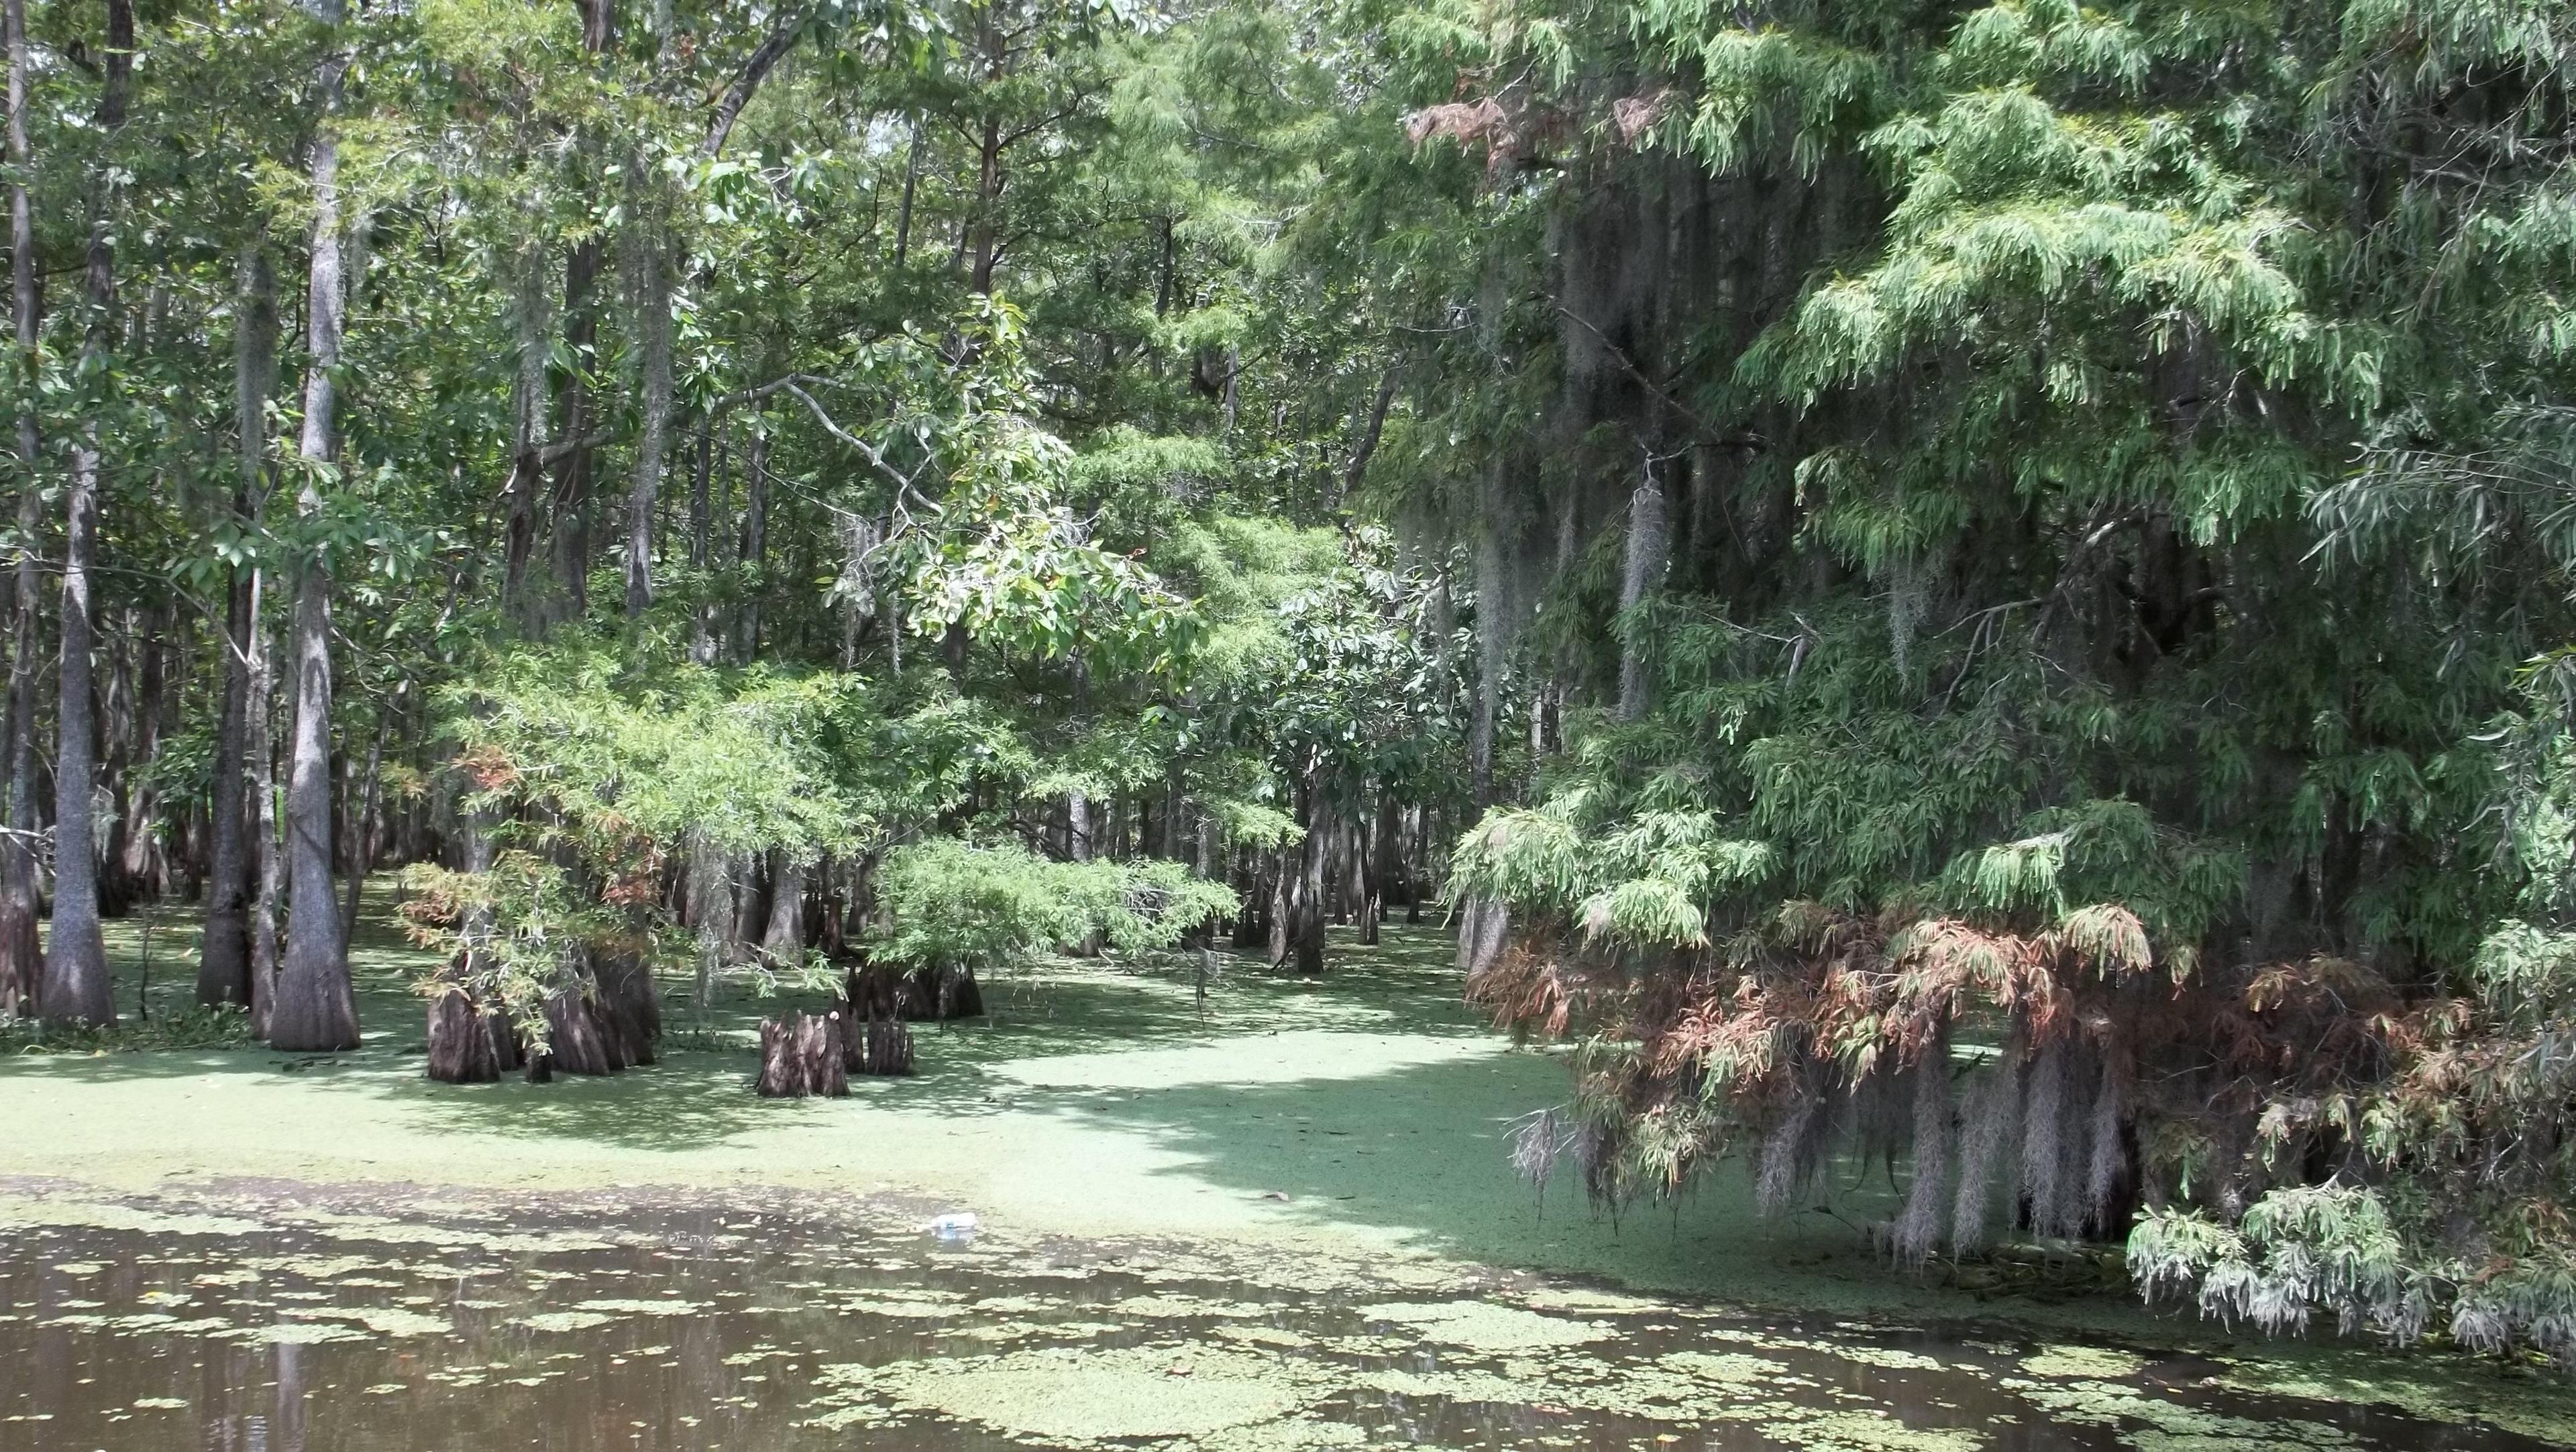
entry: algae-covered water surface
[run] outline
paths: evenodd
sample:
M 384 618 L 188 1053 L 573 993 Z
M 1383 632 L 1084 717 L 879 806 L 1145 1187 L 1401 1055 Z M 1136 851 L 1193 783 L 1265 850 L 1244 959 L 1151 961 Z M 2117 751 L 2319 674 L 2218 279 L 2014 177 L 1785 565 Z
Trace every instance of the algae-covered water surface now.
M 0 1204 L 0 1446 L 15 1452 L 134 1449 L 816 1448 L 1469 1446 L 1807 1448 L 1822 1452 L 1967 1452 L 2090 1447 L 2145 1452 L 2531 1448 L 2549 1428 L 2421 1417 L 2344 1400 L 2264 1394 L 2231 1364 L 2002 1331 L 1755 1316 L 1688 1301 L 1613 1293 L 1531 1275 L 1293 1257 L 1216 1242 L 1105 1242 L 991 1233 L 961 1244 L 924 1234 L 928 1207 L 869 1203 L 829 1215 L 786 1201 L 542 1202 L 252 1186 L 218 1197 L 101 1199 L 24 1185 Z

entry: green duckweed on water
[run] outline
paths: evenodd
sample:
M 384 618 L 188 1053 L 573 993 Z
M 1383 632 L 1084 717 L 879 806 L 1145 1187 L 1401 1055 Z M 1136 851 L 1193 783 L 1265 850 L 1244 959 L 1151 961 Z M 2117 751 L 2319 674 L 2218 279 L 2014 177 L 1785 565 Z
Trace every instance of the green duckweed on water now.
M 2019 1361 L 2020 1370 L 2032 1376 L 2081 1379 L 2128 1376 L 2143 1368 L 2144 1359 L 2132 1353 L 2110 1348 L 2061 1345 L 2051 1345 Z
M 2480 1447 L 2478 1426 L 2572 1444 L 2571 1400 L 2551 1381 L 2481 1366 L 2277 1343 L 2179 1363 L 2159 1348 L 2208 1338 L 2122 1302 L 1979 1299 L 1887 1273 L 1847 1228 L 1750 1222 L 1712 1194 L 1670 1220 L 1615 1227 L 1512 1182 L 1500 1140 L 1509 1119 L 1562 1093 L 1562 1065 L 1505 1047 L 1459 1011 L 1444 951 L 1402 936 L 1322 985 L 1229 977 L 1202 1018 L 1180 984 L 1113 964 L 1066 964 L 996 988 L 997 1022 L 922 1032 L 923 1077 L 832 1104 L 768 1105 L 744 1093 L 736 1057 L 691 1049 L 616 1081 L 424 1092 L 411 1063 L 380 1042 L 321 1080 L 281 1072 L 253 1049 L 170 1066 L 209 1088 L 181 1111 L 244 1131 L 229 1177 L 201 1143 L 145 1176 L 170 1126 L 119 1117 L 117 1059 L 0 1065 L 0 1108 L 76 1107 L 53 1150 L 0 1149 L 1 1344 L 42 1333 L 107 1372 L 82 1397 L 0 1411 L 42 1431 L 31 1452 L 167 1445 L 171 1423 L 239 1424 L 257 1388 L 207 1388 L 150 1370 L 240 1353 L 275 1378 L 286 1354 L 359 1447 L 409 1449 L 419 1426 L 503 1429 L 593 1414 L 604 1398 L 646 1406 L 670 1446 L 946 1448 L 968 1434 L 1037 1446 L 1291 1452 L 1372 1444 L 1790 1448 L 1827 1452 L 1978 1452 L 2013 1434 L 2124 1452 L 2403 1452 Z M 985 1218 L 973 1243 L 939 1246 L 921 1233 L 929 1214 L 965 1206 Z M 240 1092 L 279 1118 L 259 1125 L 220 1107 Z M 671 1129 L 633 1134 L 639 1110 Z
M 1328 1389 L 1318 1378 L 1297 1373 L 1294 1363 L 1213 1349 L 1164 1345 L 1103 1350 L 1055 1348 L 989 1357 L 948 1358 L 873 1368 L 832 1368 L 825 1382 L 904 1408 L 925 1409 L 1049 1443 L 1087 1445 L 1113 1440 L 1200 1435 L 1277 1419 Z

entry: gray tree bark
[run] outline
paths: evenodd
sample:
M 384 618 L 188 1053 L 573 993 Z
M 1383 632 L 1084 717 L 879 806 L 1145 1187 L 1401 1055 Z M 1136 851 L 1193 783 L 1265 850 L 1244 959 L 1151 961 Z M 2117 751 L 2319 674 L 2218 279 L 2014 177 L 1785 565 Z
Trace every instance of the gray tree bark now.
M 247 807 L 252 667 L 258 631 L 256 569 L 242 565 L 231 572 L 223 655 L 223 685 L 212 786 L 209 868 L 196 1000 L 203 1006 L 248 1006 L 251 1000 L 250 909 L 253 875 Z M 241 263 L 235 323 L 236 416 L 238 473 L 233 509 L 236 520 L 246 525 L 257 519 L 264 452 L 264 403 L 272 382 L 276 317 L 264 238 L 247 245 Z
M 773 963 L 792 964 L 800 960 L 803 950 L 803 917 L 807 866 L 783 851 L 771 852 L 771 892 L 768 918 L 760 945 Z
M 762 420 L 755 416 L 746 449 L 746 502 L 738 552 L 740 597 L 735 625 L 735 663 L 750 664 L 758 654 L 760 623 L 760 602 L 765 572 L 769 481 L 766 468 L 768 440 Z
M 102 453 L 95 422 L 90 422 L 74 441 L 71 479 L 65 496 L 66 544 L 59 614 L 60 667 L 56 764 L 55 895 L 40 1003 L 46 1019 L 102 1025 L 115 1017 L 100 920 L 95 810 L 97 726 L 93 690 L 94 605 L 91 586 L 99 524 Z M 93 179 L 85 291 L 89 315 L 81 372 L 100 376 L 109 344 L 114 293 L 108 168 Z M 99 121 L 110 136 L 122 127 L 133 48 L 133 19 L 129 0 L 108 0 L 108 31 Z
M 565 593 L 564 611 L 575 620 L 588 613 L 592 450 L 586 441 L 596 410 L 590 387 L 590 372 L 597 364 L 597 280 L 602 258 L 601 241 L 594 235 L 577 241 L 568 251 L 564 283 L 563 338 L 572 363 L 555 403 L 556 423 L 568 448 L 555 463 L 553 528 L 555 564 Z M 606 54 L 615 38 L 616 22 L 615 0 L 575 0 L 582 16 L 583 48 L 592 58 Z M 575 148 L 582 174 L 587 177 L 595 164 L 599 139 L 587 125 L 576 132 Z
M 292 645 L 296 710 L 290 751 L 285 858 L 288 898 L 287 939 L 267 1028 L 272 1046 L 293 1052 L 328 1051 L 357 1047 L 359 1030 L 334 884 L 330 720 L 333 692 L 330 646 L 332 583 L 325 560 L 305 560 L 298 569 Z M 323 509 L 322 479 L 333 455 L 335 398 L 333 372 L 339 361 L 344 315 L 336 110 L 347 56 L 336 48 L 321 64 L 322 117 L 313 144 L 311 169 L 315 211 L 307 309 L 309 360 L 299 452 L 305 464 L 298 509 L 309 517 Z M 309 0 L 314 18 L 336 28 L 341 18 L 340 0 Z
M 1503 597 L 1507 589 L 1501 544 L 1490 527 L 1478 543 L 1475 562 L 1478 654 L 1474 711 L 1471 722 L 1469 746 L 1472 796 L 1479 809 L 1494 802 L 1493 767 L 1505 652 L 1508 646 Z
M 628 507 L 628 543 L 625 567 L 625 608 L 630 619 L 641 616 L 651 603 L 651 566 L 655 510 L 665 459 L 673 395 L 671 293 L 666 236 L 647 194 L 650 181 L 640 154 L 629 162 L 628 206 L 637 214 L 630 223 L 630 243 L 634 251 L 636 325 L 641 339 L 640 425 Z
M 382 755 L 391 723 L 388 715 L 380 714 L 379 723 L 357 792 L 358 800 L 350 831 L 348 877 L 340 925 L 344 940 L 355 932 L 362 903 L 363 888 L 372 865 L 374 823 L 378 813 L 378 800 Z
M 512 406 L 512 472 L 505 492 L 503 604 L 513 620 L 526 625 L 527 579 L 536 541 L 538 485 L 544 473 L 542 454 L 548 420 L 546 373 L 551 315 L 545 272 L 547 253 L 541 245 L 530 245 L 522 255 L 513 320 L 517 334 L 517 353 Z
M 33 168 L 26 128 L 27 52 L 24 0 L 0 0 L 0 23 L 8 52 L 7 151 L 15 176 L 10 188 L 13 307 L 17 352 L 13 374 L 19 467 L 18 520 L 21 544 L 14 573 L 13 654 L 8 703 L 9 835 L 0 848 L 0 1017 L 34 1012 L 42 965 L 38 920 L 41 906 L 37 879 L 34 733 L 40 575 L 35 543 L 41 537 L 41 498 L 37 483 L 40 443 L 33 401 L 40 317 L 31 204 L 26 182 Z
M 1642 647 L 1644 632 L 1626 621 L 1659 588 L 1665 569 L 1671 538 L 1671 521 L 1667 497 L 1651 472 L 1632 496 L 1624 553 L 1620 607 L 1623 623 L 1621 631 L 1619 719 L 1632 722 L 1642 716 L 1650 701 L 1651 687 Z
M 280 967 L 279 905 L 283 889 L 283 865 L 279 848 L 274 715 L 277 652 L 267 615 L 265 574 L 254 570 L 252 583 L 250 683 L 245 712 L 245 744 L 250 778 L 253 874 L 256 886 L 251 902 L 250 933 L 251 1008 L 253 1035 L 265 1040 Z

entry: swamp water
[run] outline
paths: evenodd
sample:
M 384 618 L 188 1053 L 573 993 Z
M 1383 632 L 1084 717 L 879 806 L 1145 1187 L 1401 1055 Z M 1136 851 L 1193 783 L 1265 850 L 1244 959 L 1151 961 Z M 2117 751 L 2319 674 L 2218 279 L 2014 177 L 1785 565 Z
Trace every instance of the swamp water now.
M 1959 1331 L 1787 1318 L 1620 1295 L 1501 1273 L 1467 1278 L 1425 1265 L 1344 1266 L 1243 1245 L 932 1239 L 916 1206 L 824 1218 L 773 1202 L 498 1206 L 487 1202 L 351 1200 L 273 1189 L 210 1203 L 0 1196 L 0 1450 L 48 1452 L 191 1448 L 278 1452 L 511 1449 L 1138 1447 L 1287 1450 L 1373 1445 L 1810 1449 L 1814 1452 L 2375 1452 L 2513 1452 L 2548 1444 L 2491 1426 L 2249 1391 L 2227 1362 L 2065 1344 L 1984 1327 Z

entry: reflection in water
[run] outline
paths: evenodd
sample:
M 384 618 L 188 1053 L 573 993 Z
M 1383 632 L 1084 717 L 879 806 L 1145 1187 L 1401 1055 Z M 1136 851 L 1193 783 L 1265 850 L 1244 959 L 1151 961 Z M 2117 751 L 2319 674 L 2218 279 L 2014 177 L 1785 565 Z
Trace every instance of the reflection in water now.
M 1510 1278 L 1475 1284 L 1382 1266 L 1369 1273 L 1225 1249 L 1012 1243 L 989 1232 L 970 1246 L 739 1207 L 536 1215 L 445 1203 L 390 1218 L 271 1204 L 249 1218 L 23 1200 L 0 1245 L 0 1447 L 13 1452 L 96 1452 L 193 1447 L 215 1452 L 397 1452 L 401 1449 L 979 1448 L 1008 1445 L 1201 1447 L 1217 1452 L 1287 1452 L 1400 1442 L 1457 1447 L 1807 1448 L 1817 1452 L 2515 1452 L 2538 1444 L 2505 1433 L 2330 1403 L 2253 1398 L 2227 1388 L 2215 1364 L 2000 1335 L 1759 1318 Z

